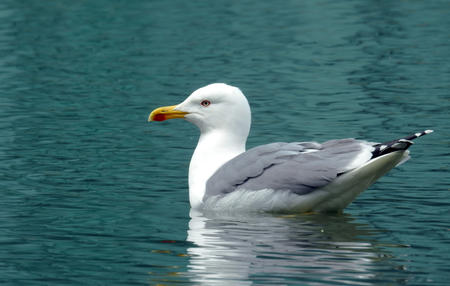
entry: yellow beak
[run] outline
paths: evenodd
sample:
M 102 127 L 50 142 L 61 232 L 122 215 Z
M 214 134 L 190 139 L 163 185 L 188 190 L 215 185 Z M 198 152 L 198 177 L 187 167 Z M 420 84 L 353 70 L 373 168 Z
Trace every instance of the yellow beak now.
M 163 121 L 168 119 L 183 118 L 189 112 L 178 111 L 180 110 L 175 110 L 176 106 L 177 105 L 172 105 L 174 106 L 167 106 L 158 108 L 152 111 L 148 118 L 148 121 Z

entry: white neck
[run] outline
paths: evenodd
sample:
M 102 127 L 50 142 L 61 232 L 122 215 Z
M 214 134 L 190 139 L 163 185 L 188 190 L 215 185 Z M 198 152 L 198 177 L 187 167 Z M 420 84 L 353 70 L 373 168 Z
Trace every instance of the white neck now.
M 241 153 L 245 152 L 245 148 L 246 136 L 240 136 L 238 139 L 236 135 L 229 132 L 221 131 L 215 131 L 205 132 L 200 135 L 199 141 L 190 162 L 189 173 L 189 193 L 190 203 L 192 208 L 199 208 L 202 204 L 202 200 L 205 193 L 207 180 L 213 175 L 215 171 L 225 163 Z

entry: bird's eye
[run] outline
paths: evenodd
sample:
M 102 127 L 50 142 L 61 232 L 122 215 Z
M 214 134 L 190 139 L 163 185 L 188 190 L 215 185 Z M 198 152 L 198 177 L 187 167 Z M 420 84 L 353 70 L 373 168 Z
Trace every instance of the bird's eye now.
M 203 100 L 201 103 L 201 104 L 203 107 L 207 107 L 212 103 L 208 100 Z

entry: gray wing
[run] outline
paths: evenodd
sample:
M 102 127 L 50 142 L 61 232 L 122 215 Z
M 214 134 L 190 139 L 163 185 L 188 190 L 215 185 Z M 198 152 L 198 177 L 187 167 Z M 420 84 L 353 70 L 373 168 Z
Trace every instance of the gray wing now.
M 316 189 L 326 185 L 336 178 L 339 174 L 348 171 L 352 168 L 351 164 L 362 152 L 367 151 L 368 142 L 350 139 L 328 141 L 321 144 L 313 142 L 275 143 L 255 147 L 239 155 L 223 165 L 215 172 L 207 182 L 204 200 L 212 196 L 227 194 L 237 189 L 254 190 L 268 189 L 281 190 L 288 190 L 300 195 L 309 193 Z M 368 155 L 366 162 L 370 159 Z

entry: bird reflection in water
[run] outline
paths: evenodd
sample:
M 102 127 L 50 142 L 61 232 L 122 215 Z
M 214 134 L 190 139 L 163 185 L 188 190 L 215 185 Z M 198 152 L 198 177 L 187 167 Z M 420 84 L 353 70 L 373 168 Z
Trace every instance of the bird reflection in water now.
M 280 284 L 298 282 L 319 283 L 348 283 L 369 284 L 376 279 L 376 269 L 384 265 L 389 256 L 382 252 L 373 238 L 377 231 L 373 230 L 367 225 L 355 222 L 351 216 L 343 214 L 305 214 L 297 215 L 251 214 L 235 216 L 223 214 L 203 213 L 191 209 L 187 241 L 193 244 L 187 251 L 190 258 L 188 270 L 191 281 L 200 285 L 251 285 L 256 282 Z

